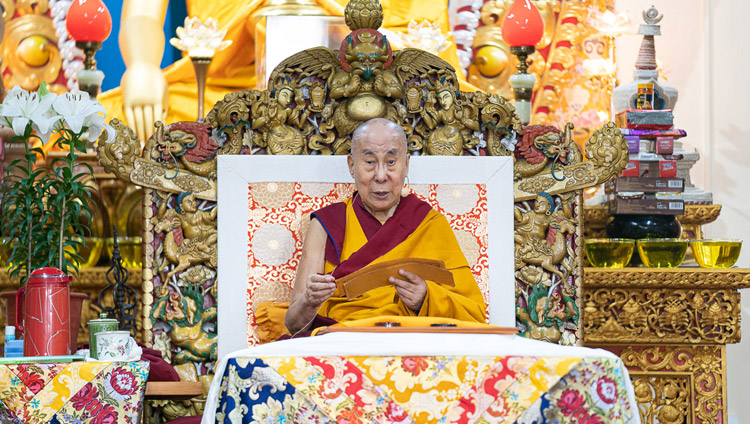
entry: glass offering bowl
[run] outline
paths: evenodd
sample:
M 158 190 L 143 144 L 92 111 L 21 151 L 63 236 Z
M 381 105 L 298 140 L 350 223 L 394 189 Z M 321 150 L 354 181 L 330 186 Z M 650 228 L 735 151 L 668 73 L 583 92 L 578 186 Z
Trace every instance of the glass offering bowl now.
M 585 252 L 589 262 L 593 267 L 618 268 L 622 268 L 629 262 L 633 252 L 635 243 L 634 239 L 623 239 L 611 238 L 609 239 L 589 239 L 585 240 Z
M 697 262 L 701 267 L 708 268 L 730 268 L 735 264 L 739 257 L 741 249 L 742 240 L 692 240 L 691 247 Z
M 142 241 L 141 237 L 118 237 L 118 246 L 122 260 L 123 267 L 128 268 L 141 268 L 142 264 L 142 259 L 141 255 L 142 249 Z M 114 243 L 113 238 L 108 238 L 106 242 L 106 248 L 108 256 L 111 260 L 114 249 Z
M 679 266 L 682 262 L 685 256 L 689 242 L 688 240 L 678 239 L 642 239 L 637 241 L 638 251 L 641 259 L 645 266 L 659 268 L 671 268 Z

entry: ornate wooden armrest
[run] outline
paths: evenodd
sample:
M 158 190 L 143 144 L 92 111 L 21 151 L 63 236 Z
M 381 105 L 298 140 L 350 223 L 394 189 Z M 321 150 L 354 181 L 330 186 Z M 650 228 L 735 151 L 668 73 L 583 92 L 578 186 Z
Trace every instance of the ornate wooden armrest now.
M 202 384 L 199 382 L 190 382 L 181 381 L 177 382 L 147 382 L 146 386 L 145 397 L 148 400 L 187 400 L 202 395 Z

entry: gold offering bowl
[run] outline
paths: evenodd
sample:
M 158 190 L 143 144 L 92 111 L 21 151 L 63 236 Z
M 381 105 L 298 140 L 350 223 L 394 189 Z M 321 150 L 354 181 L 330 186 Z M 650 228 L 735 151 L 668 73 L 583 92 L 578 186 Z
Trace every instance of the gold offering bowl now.
M 123 267 L 128 268 L 141 268 L 142 264 L 142 237 L 118 237 L 118 246 L 122 260 Z M 108 238 L 106 242 L 106 248 L 108 256 L 111 260 L 114 250 L 114 243 L 113 238 Z
M 742 240 L 716 240 L 707 239 L 703 240 L 692 240 L 691 245 L 693 253 L 699 265 L 704 268 L 730 268 L 735 264 L 739 257 L 741 249 Z
M 87 237 L 85 240 L 86 246 L 79 247 L 79 256 L 81 257 L 80 268 L 88 268 L 96 265 L 99 261 L 104 244 L 104 239 L 96 237 Z
M 645 266 L 657 268 L 673 268 L 679 266 L 684 259 L 690 240 L 662 238 L 663 239 L 642 239 L 637 241 L 638 251 L 641 259 Z
M 633 252 L 635 244 L 634 239 L 619 239 L 613 238 L 611 239 L 589 239 L 585 240 L 585 252 L 589 262 L 593 267 L 616 268 L 622 268 L 629 262 Z

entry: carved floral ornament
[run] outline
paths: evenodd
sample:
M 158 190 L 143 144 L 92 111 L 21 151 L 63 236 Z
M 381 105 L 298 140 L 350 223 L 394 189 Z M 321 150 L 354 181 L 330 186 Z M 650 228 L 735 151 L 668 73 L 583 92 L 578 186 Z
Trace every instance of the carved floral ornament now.
M 669 345 L 665 346 L 641 346 L 620 348 L 608 347 L 619 351 L 619 355 L 629 370 L 640 412 L 642 423 L 683 423 L 687 422 L 704 423 L 726 422 L 727 414 L 726 402 L 727 398 L 725 377 L 722 370 L 726 368 L 726 354 L 724 346 L 708 345 Z
M 572 124 L 561 130 L 553 127 L 521 126 L 511 103 L 496 94 L 460 92 L 455 71 L 447 62 L 426 51 L 410 48 L 394 51 L 387 36 L 378 31 L 383 15 L 377 0 L 354 0 L 346 7 L 346 21 L 352 31 L 342 42 L 339 51 L 313 47 L 285 59 L 272 73 L 267 91 L 250 90 L 230 93 L 209 112 L 204 122 L 156 123 L 156 131 L 142 149 L 134 131 L 118 120 L 110 122 L 117 134 L 111 143 L 100 139 L 96 150 L 103 169 L 144 188 L 144 308 L 150 311 L 144 319 L 145 339 L 175 353 L 179 361 L 209 361 L 215 358 L 215 266 L 216 156 L 220 154 L 348 154 L 353 130 L 369 118 L 384 117 L 398 123 L 407 134 L 409 153 L 416 155 L 504 155 L 515 157 L 516 239 L 516 272 L 519 296 L 519 317 L 530 336 L 575 345 L 580 337 L 579 327 L 581 210 L 578 189 L 602 182 L 621 171 L 627 162 L 626 142 L 612 123 L 596 131 L 586 144 L 586 158 L 571 137 Z M 192 282 L 196 268 L 209 270 Z M 183 209 L 185 204 L 197 213 L 191 214 Z

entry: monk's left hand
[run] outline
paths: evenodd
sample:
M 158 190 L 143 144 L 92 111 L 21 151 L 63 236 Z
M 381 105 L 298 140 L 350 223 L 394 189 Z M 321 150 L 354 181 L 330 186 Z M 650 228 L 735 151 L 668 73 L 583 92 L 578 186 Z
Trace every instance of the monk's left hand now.
M 427 292 L 427 285 L 424 279 L 417 275 L 402 269 L 399 273 L 404 279 L 392 277 L 389 278 L 389 282 L 395 285 L 397 292 L 405 305 L 410 309 L 416 313 L 419 313 Z

